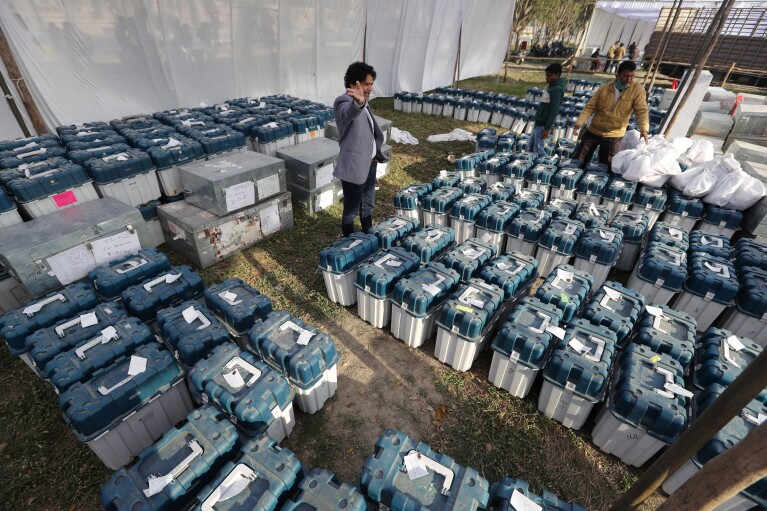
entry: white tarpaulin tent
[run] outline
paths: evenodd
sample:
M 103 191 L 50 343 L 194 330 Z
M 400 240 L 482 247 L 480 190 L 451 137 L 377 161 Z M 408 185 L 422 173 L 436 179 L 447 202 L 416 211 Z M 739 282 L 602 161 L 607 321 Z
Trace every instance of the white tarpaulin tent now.
M 421 91 L 452 83 L 460 38 L 461 54 L 460 78 L 498 72 L 505 53 L 514 10 L 514 0 L 237 0 L 5 0 L 0 3 L 0 23 L 34 99 L 48 127 L 95 120 L 107 120 L 126 115 L 215 102 L 237 97 L 285 93 L 329 104 L 343 89 L 343 74 L 349 63 L 364 58 L 378 70 L 375 95 L 388 96 L 399 90 Z

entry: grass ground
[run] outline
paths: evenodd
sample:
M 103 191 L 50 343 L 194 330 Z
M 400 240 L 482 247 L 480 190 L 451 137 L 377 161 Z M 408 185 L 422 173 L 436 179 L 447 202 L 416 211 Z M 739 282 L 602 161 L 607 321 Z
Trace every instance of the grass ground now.
M 207 285 L 237 275 L 271 297 L 275 309 L 284 309 L 323 328 L 337 340 L 343 358 L 339 370 L 339 393 L 319 412 L 311 416 L 297 412 L 297 427 L 283 445 L 295 451 L 304 465 L 328 468 L 345 480 L 355 484 L 365 458 L 372 453 L 375 439 L 386 427 L 397 427 L 475 469 L 492 482 L 509 475 L 527 480 L 536 491 L 546 488 L 566 500 L 574 499 L 593 510 L 604 509 L 635 480 L 639 472 L 602 453 L 590 443 L 590 423 L 580 432 L 569 430 L 539 414 L 536 407 L 539 384 L 525 400 L 510 397 L 487 382 L 491 354 L 484 352 L 470 372 L 458 373 L 436 362 L 432 356 L 433 340 L 417 351 L 406 347 L 384 330 L 374 329 L 357 318 L 355 307 L 345 308 L 329 302 L 317 264 L 317 253 L 338 238 L 341 208 L 337 205 L 313 217 L 296 210 L 295 227 L 202 272 Z M 47 384 L 33 376 L 22 362 L 0 349 L 0 501 L 5 509 L 76 510 L 99 510 L 98 489 L 111 475 L 90 450 L 78 443 L 60 418 L 55 394 Z M 486 125 L 417 114 L 394 112 L 391 98 L 373 101 L 375 112 L 422 141 L 419 145 L 395 145 L 390 174 L 380 182 L 376 200 L 376 220 L 393 215 L 392 197 L 397 190 L 417 181 L 429 181 L 442 169 L 451 168 L 447 156 L 473 152 L 473 143 L 427 143 L 425 137 L 458 127 L 475 132 Z M 491 76 L 463 81 L 458 85 L 521 95 L 532 85 L 542 85 L 539 73 L 515 73 L 506 84 Z M 655 499 L 642 510 L 654 509 L 660 499 Z M 183 258 L 171 254 L 174 264 L 184 264 Z

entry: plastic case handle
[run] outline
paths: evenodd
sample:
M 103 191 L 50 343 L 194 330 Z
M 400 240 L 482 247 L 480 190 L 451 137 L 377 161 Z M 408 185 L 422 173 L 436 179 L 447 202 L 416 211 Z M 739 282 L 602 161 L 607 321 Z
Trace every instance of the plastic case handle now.
M 124 274 L 134 270 L 148 264 L 148 260 L 141 258 L 138 260 L 132 259 L 119 264 L 114 267 L 115 272 L 119 274 Z
M 142 491 L 149 498 L 163 490 L 165 486 L 174 482 L 176 478 L 186 470 L 196 458 L 200 457 L 203 453 L 203 449 L 200 445 L 197 440 L 192 440 L 187 444 L 191 449 L 191 453 L 167 474 L 162 476 L 156 475 L 150 476 L 147 480 L 148 488 Z
M 42 172 L 35 174 L 31 174 L 28 168 L 24 170 L 24 174 L 26 178 L 34 180 L 44 177 L 50 176 L 55 173 L 61 170 L 61 168 L 58 167 Z
M 227 290 L 220 292 L 217 296 L 226 302 L 228 305 L 233 306 L 240 304 L 242 300 L 237 299 L 237 295 Z M 232 299 L 232 295 L 234 296 Z
M 432 230 L 427 231 L 427 234 L 426 241 L 431 242 L 437 241 L 443 237 L 445 233 L 444 232 L 439 230 L 434 229 Z
M 215 511 L 215 505 L 219 503 L 237 496 L 241 493 L 254 481 L 258 478 L 256 472 L 247 465 L 241 463 L 236 466 L 222 482 L 209 496 L 201 505 L 201 511 Z
M 40 301 L 28 306 L 24 308 L 22 312 L 31 318 L 44 307 L 44 306 L 57 301 L 64 303 L 67 301 L 66 297 L 60 293 L 53 296 Z
M 118 340 L 119 336 L 115 328 L 111 326 L 101 331 L 100 335 L 92 339 L 85 344 L 75 349 L 76 356 L 81 360 L 85 360 L 87 351 L 99 345 L 106 344 L 112 340 Z
M 169 284 L 176 282 L 182 275 L 181 273 L 177 274 L 169 274 L 171 273 L 158 277 L 144 284 L 143 287 L 145 291 L 151 294 L 153 292 L 152 288 L 160 284 L 166 283 Z
M 38 150 L 25 153 L 17 155 L 18 160 L 19 159 L 23 159 L 32 156 L 44 154 L 48 151 L 43 147 Z
M 530 331 L 534 332 L 538 334 L 543 334 L 548 328 L 551 322 L 551 317 L 540 312 L 536 312 L 536 317 L 542 320 L 540 327 L 535 328 L 532 324 L 528 327 Z
M 128 160 L 130 156 L 129 155 L 128 153 L 122 152 L 123 153 L 119 153 L 112 155 L 102 157 L 102 160 L 107 163 L 108 163 L 114 160 L 119 161 L 124 161 Z
M 718 274 L 722 275 L 726 279 L 730 279 L 730 274 L 729 270 L 726 265 L 716 263 L 712 264 L 707 261 L 703 265 L 712 272 Z
M 260 370 L 240 357 L 234 357 L 223 367 L 222 374 L 229 373 L 238 368 L 246 371 L 253 376 L 246 382 L 244 382 L 244 386 L 251 387 L 260 378 L 262 374 Z
M 710 238 L 704 235 L 702 236 L 701 236 L 700 240 L 703 245 L 713 245 L 718 248 L 723 248 L 724 246 L 724 242 L 722 239 L 718 238 Z
M 77 316 L 69 321 L 58 326 L 54 328 L 56 333 L 59 337 L 64 337 L 68 329 L 74 326 L 83 324 L 84 320 L 83 316 Z M 98 323 L 98 319 L 96 316 L 96 323 Z M 91 313 L 95 316 L 95 312 Z
M 470 286 L 458 297 L 458 301 L 467 305 L 470 305 L 482 308 L 485 306 L 485 302 L 474 297 L 483 292 L 475 287 Z
M 448 495 L 451 489 L 454 478 L 454 472 L 450 469 L 429 457 L 422 454 L 413 449 L 408 452 L 406 456 L 417 454 L 422 462 L 427 468 L 444 477 L 443 485 L 440 491 L 442 495 Z M 404 461 L 403 460 L 402 470 L 406 472 Z

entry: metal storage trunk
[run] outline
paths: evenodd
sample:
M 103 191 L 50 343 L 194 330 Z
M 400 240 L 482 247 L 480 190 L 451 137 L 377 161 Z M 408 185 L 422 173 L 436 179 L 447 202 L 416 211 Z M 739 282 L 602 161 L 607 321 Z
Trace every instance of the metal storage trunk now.
M 547 277 L 551 270 L 555 267 L 569 262 L 575 249 L 575 245 L 583 232 L 583 224 L 575 220 L 571 220 L 563 218 L 554 218 L 546 229 L 538 242 L 538 249 L 535 253 L 535 257 L 541 263 L 538 267 L 538 272 L 541 277 Z
M 553 305 L 543 303 L 534 298 L 524 298 L 516 306 L 500 328 L 498 334 L 492 342 L 493 356 L 489 373 L 489 380 L 497 387 L 505 390 L 515 397 L 524 398 L 529 392 L 541 367 L 546 363 L 556 341 L 564 332 L 559 326 L 562 319 L 562 312 Z
M 696 346 L 695 364 L 692 381 L 695 388 L 701 391 L 714 384 L 729 386 L 740 374 L 762 351 L 762 347 L 754 342 L 743 337 L 736 336 L 727 330 L 711 327 L 704 332 Z M 760 402 L 767 402 L 767 391 L 762 391 L 757 398 Z
M 740 289 L 736 301 L 736 306 L 731 308 L 718 322 L 717 326 L 731 331 L 736 335 L 751 339 L 763 347 L 767 346 L 767 271 L 754 267 L 743 267 L 738 270 Z
M 622 212 L 617 214 L 609 225 L 614 228 L 619 229 L 623 232 L 623 243 L 621 252 L 618 260 L 614 266 L 621 271 L 629 271 L 633 269 L 639 254 L 648 226 L 648 218 L 644 213 L 630 212 Z
M 585 202 L 589 202 L 598 205 L 607 187 L 609 179 L 609 175 L 604 172 L 592 171 L 587 168 L 587 170 L 579 181 L 576 188 L 576 199 L 580 205 Z
M 669 194 L 667 205 L 667 209 L 663 217 L 663 222 L 688 232 L 692 230 L 697 222 L 702 218 L 704 206 L 700 199 L 685 197 L 680 191 L 672 190 Z
M 131 459 L 183 418 L 192 410 L 192 404 L 183 375 L 172 355 L 156 343 L 151 342 L 136 348 L 134 354 L 116 359 L 114 363 L 94 372 L 90 380 L 73 384 L 59 396 L 59 403 L 62 409 L 65 422 L 71 426 L 77 439 L 90 447 L 109 469 L 115 470 L 128 463 Z
M 609 182 L 602 198 L 602 205 L 608 208 L 609 212 L 609 218 L 612 219 L 619 212 L 627 210 L 633 202 L 637 187 L 636 183 L 617 177 L 612 177 Z
M 100 199 L 64 210 L 55 215 L 50 215 L 0 230 L 0 262 L 27 290 L 33 298 L 38 298 L 65 285 L 85 277 L 90 270 L 99 264 L 104 264 L 125 254 L 135 253 L 143 246 L 148 245 L 148 235 L 145 222 L 137 209 L 113 199 Z
M 119 258 L 105 265 L 99 266 L 89 271 L 87 276 L 88 280 L 102 300 L 109 300 L 118 299 L 121 293 L 129 287 L 156 276 L 164 272 L 169 271 L 171 267 L 168 257 L 163 253 L 154 248 L 145 248 L 134 254 L 130 254 Z
M 581 202 L 577 208 L 574 216 L 575 220 L 581 222 L 586 228 L 599 227 L 607 225 L 610 218 L 610 212 L 607 207 L 597 205 L 591 202 Z
M 544 210 L 550 213 L 552 217 L 556 219 L 558 218 L 569 219 L 573 217 L 577 207 L 577 202 L 573 200 L 560 198 L 553 198 L 544 208 Z
M 274 234 L 293 227 L 293 213 L 290 193 L 287 192 L 258 203 L 252 207 L 221 217 L 192 205 L 185 201 L 175 202 L 158 207 L 158 212 L 167 245 L 176 252 L 184 256 L 200 268 L 206 268 Z
M 478 277 L 488 283 L 500 287 L 504 292 L 504 301 L 501 311 L 502 318 L 507 315 L 517 298 L 525 294 L 537 277 L 538 260 L 515 251 L 496 257 L 482 267 Z
M 248 350 L 260 357 L 270 366 L 286 376 L 295 392 L 299 408 L 306 413 L 313 414 L 323 406 L 326 400 L 333 396 L 337 388 L 337 362 L 340 357 L 332 338 L 284 311 L 273 311 L 264 320 L 253 327 L 249 335 Z
M 686 252 L 689 247 L 689 234 L 683 230 L 662 222 L 657 222 L 651 230 L 647 238 L 647 242 L 672 247 Z
M 442 170 L 437 177 L 432 180 L 432 186 L 433 192 L 437 192 L 439 188 L 448 187 L 456 187 L 461 180 L 461 176 L 460 172 L 452 171 Z
M 439 361 L 447 364 L 459 371 L 468 370 L 484 348 L 496 323 L 504 296 L 503 290 L 497 286 L 488 284 L 480 279 L 470 279 L 467 283 L 458 288 L 445 303 L 437 322 L 437 337 L 434 355 Z
M 430 183 L 414 183 L 396 193 L 393 198 L 393 204 L 395 208 L 395 212 L 399 216 L 416 219 L 421 223 L 423 223 L 420 213 L 421 207 L 421 201 L 424 196 L 431 192 L 432 186 Z
M 446 266 L 457 271 L 461 277 L 461 282 L 466 282 L 470 279 L 477 276 L 481 267 L 491 259 L 497 255 L 493 246 L 477 238 L 470 238 L 470 239 L 453 248 L 447 252 L 440 262 Z
M 497 182 L 491 186 L 489 186 L 485 193 L 486 195 L 490 196 L 493 202 L 499 202 L 501 201 L 512 202 L 514 196 L 516 191 L 515 187 L 509 183 Z
M 71 348 L 82 341 L 98 336 L 100 332 L 108 328 L 127 316 L 126 311 L 118 304 L 114 302 L 99 303 L 93 308 L 61 319 L 53 325 L 38 330 L 26 337 L 25 344 L 27 353 L 35 371 L 40 377 L 44 377 L 46 372 L 46 365 L 58 354 Z
M 272 310 L 272 303 L 268 297 L 238 278 L 231 278 L 209 286 L 204 291 L 205 304 L 228 329 L 231 334 L 242 348 L 246 347 L 248 333 L 253 326 L 263 320 Z
M 13 195 L 21 208 L 30 218 L 38 218 L 67 208 L 99 199 L 90 177 L 81 166 L 69 164 L 61 167 L 55 167 L 49 170 L 28 175 L 22 174 L 6 182 L 5 186 L 9 193 Z M 11 209 L 5 206 L 1 209 L 5 211 Z
M 110 479 L 100 490 L 101 503 L 107 511 L 125 511 L 139 509 L 149 509 L 159 511 L 170 511 L 184 508 L 195 496 L 197 488 L 212 477 L 218 469 L 234 456 L 238 436 L 233 425 L 222 417 L 211 407 L 204 407 L 189 414 L 187 423 L 179 428 L 171 429 L 156 443 L 142 452 L 132 468 L 123 468 L 114 473 Z
M 226 464 L 219 472 L 215 480 L 197 492 L 197 504 L 192 511 L 228 510 L 232 511 L 249 509 L 276 510 L 288 495 L 292 494 L 301 476 L 302 465 L 294 453 L 286 448 L 280 448 L 274 440 L 264 434 L 250 440 L 241 447 L 236 459 Z
M 446 455 L 435 452 L 425 443 L 417 442 L 404 433 L 388 428 L 377 440 L 374 454 L 366 460 L 360 477 L 360 487 L 365 494 L 375 502 L 393 511 L 408 511 L 418 509 L 430 509 L 444 511 L 475 511 L 487 508 L 489 483 L 474 469 L 458 465 L 453 459 Z
M 306 510 L 325 511 L 336 511 L 343 502 L 345 511 L 366 511 L 367 504 L 363 495 L 356 487 L 344 482 L 340 482 L 331 471 L 315 468 L 304 472 L 304 478 L 298 486 L 298 493 L 286 501 L 280 511 L 302 511 Z
M 557 170 L 554 165 L 548 165 L 538 164 L 530 170 L 526 177 L 526 186 L 528 189 L 542 192 L 544 197 L 542 204 L 548 201 L 552 178 Z
M 205 162 L 193 163 L 180 168 L 180 175 L 186 201 L 193 205 L 220 216 L 247 208 L 286 191 L 285 163 L 279 159 L 251 152 L 243 152 L 219 157 Z
M 168 348 L 187 371 L 215 347 L 221 344 L 231 342 L 227 328 L 214 316 L 212 312 L 195 300 L 191 300 L 159 311 L 157 315 L 157 326 Z
M 485 208 L 491 204 L 491 198 L 483 194 L 468 194 L 457 200 L 453 205 L 449 213 L 450 221 L 450 225 L 455 232 L 456 243 L 462 243 L 468 239 L 474 237 L 475 222 L 481 210 Z
M 286 180 L 294 183 L 303 188 L 311 190 L 327 185 L 333 178 L 333 172 L 340 153 L 339 144 L 335 141 L 324 138 L 318 138 L 310 141 L 282 149 L 277 152 L 277 157 L 284 160 L 287 171 Z
M 686 373 L 694 357 L 696 325 L 695 319 L 685 313 L 674 310 L 667 306 L 648 303 L 645 313 L 637 324 L 637 332 L 634 336 L 632 342 L 638 345 L 647 346 L 655 352 L 661 354 L 666 354 L 679 363 Z
M 389 325 L 391 309 L 388 298 L 393 289 L 394 285 L 400 278 L 413 271 L 420 265 L 420 257 L 400 247 L 396 247 L 389 249 L 383 249 L 376 253 L 358 268 L 355 286 L 357 290 L 357 307 L 360 318 L 379 328 Z
M 628 287 L 635 290 L 645 297 L 647 303 L 656 303 L 662 305 L 668 304 L 678 291 L 680 292 L 687 277 L 687 263 L 686 252 L 668 246 L 653 244 L 647 245 L 638 263 L 634 268 L 628 280 Z
M 424 196 L 421 201 L 421 213 L 424 224 L 432 224 L 445 226 L 449 226 L 449 220 L 448 215 L 454 203 L 462 197 L 463 193 L 457 188 L 447 186 L 440 188 L 435 188 L 434 191 Z
M 139 318 L 146 322 L 154 321 L 159 311 L 168 307 L 174 306 L 186 300 L 198 298 L 202 295 L 204 288 L 202 277 L 188 266 L 175 266 L 168 272 L 163 273 L 157 277 L 139 284 L 133 285 L 120 294 L 125 307 L 130 314 Z
M 589 228 L 583 233 L 576 246 L 574 252 L 575 258 L 574 267 L 592 275 L 594 279 L 594 288 L 598 288 L 605 282 L 610 271 L 618 260 L 622 246 L 623 232 L 619 229 L 608 227 Z
M 304 209 L 311 217 L 316 214 L 329 208 L 334 204 L 342 202 L 343 198 L 343 189 L 341 181 L 334 178 L 330 183 L 314 190 L 309 190 L 301 187 L 291 182 L 287 182 L 287 188 L 291 193 L 293 199 L 299 209 Z
M 767 270 L 767 245 L 765 245 L 763 240 L 754 240 L 746 238 L 742 238 L 735 243 L 732 253 L 737 270 L 744 267 L 753 267 Z
M 734 305 L 739 288 L 739 283 L 735 269 L 729 260 L 698 252 L 693 252 L 688 263 L 688 278 L 685 283 L 682 291 L 677 297 L 674 303 L 674 308 L 679 311 L 685 312 L 697 320 L 698 331 L 705 331 L 727 307 Z
M 544 303 L 553 304 L 561 310 L 564 321 L 570 321 L 585 302 L 593 286 L 593 277 L 587 273 L 580 271 L 569 265 L 559 265 L 548 275 L 543 283 L 538 289 L 535 296 Z
M 496 253 L 500 253 L 504 249 L 506 234 L 506 230 L 514 217 L 519 211 L 519 207 L 516 203 L 510 202 L 499 201 L 491 204 L 479 212 L 475 222 L 475 233 L 476 237 L 482 239 L 486 236 L 490 237 L 489 243 L 495 247 Z
M 619 282 L 606 281 L 594 295 L 583 311 L 581 316 L 593 324 L 606 327 L 615 333 L 618 345 L 621 349 L 625 347 L 644 307 L 644 298 L 634 290 L 623 287 Z
M 433 224 L 429 224 L 420 229 L 413 232 L 402 239 L 401 244 L 402 248 L 419 256 L 421 261 L 421 266 L 437 260 L 448 250 L 455 245 L 454 232 L 451 228 Z
M 391 326 L 392 335 L 404 341 L 406 345 L 416 348 L 420 346 L 435 333 L 435 322 L 445 300 L 457 287 L 460 281 L 460 275 L 454 270 L 447 267 L 440 263 L 432 263 L 401 279 L 395 284 L 390 297 L 392 311 Z
M 712 204 L 706 204 L 703 217 L 697 227 L 701 231 L 725 236 L 731 238 L 740 227 L 743 220 L 743 212 L 732 209 L 722 208 Z
M 14 309 L 20 308 L 24 303 L 28 302 L 30 298 L 27 292 L 15 278 L 11 276 L 5 269 L 0 266 L 0 314 L 7 313 Z
M 585 507 L 573 502 L 566 503 L 550 492 L 543 490 L 540 496 L 530 492 L 528 482 L 507 476 L 497 483 L 493 483 L 490 489 L 490 497 L 486 511 L 513 511 L 527 509 L 539 509 L 543 511 L 587 511 Z M 531 503 L 538 507 L 521 507 Z
M 684 388 L 684 380 L 674 367 L 635 354 L 630 346 L 623 355 L 620 363 L 612 379 L 612 385 L 606 405 L 599 414 L 592 432 L 592 440 L 603 452 L 616 455 L 623 462 L 637 467 L 641 466 L 661 449 L 674 442 L 687 426 L 686 397 L 691 396 Z
M 575 193 L 577 185 L 583 174 L 583 171 L 577 168 L 572 168 L 568 167 L 562 168 L 560 167 L 551 178 L 551 198 L 575 199 Z
M 155 336 L 151 329 L 137 318 L 129 317 L 125 317 L 115 321 L 109 326 L 62 351 L 51 358 L 45 365 L 44 377 L 53 385 L 57 393 L 61 393 L 75 383 L 87 381 L 92 376 L 94 372 L 110 365 L 119 358 L 131 355 L 140 346 L 156 340 Z
M 523 189 L 526 178 L 534 166 L 533 161 L 523 160 L 516 160 L 504 166 L 502 170 L 503 182 L 513 184 L 517 190 Z
M 606 392 L 608 379 L 616 346 L 615 334 L 606 328 L 592 325 L 586 321 L 581 319 L 571 322 L 565 333 L 564 339 L 557 343 L 551 356 L 543 370 L 544 380 L 538 403 L 538 409 L 548 417 L 560 422 L 566 427 L 577 430 L 581 428 L 586 421 L 594 405 L 602 401 Z
M 138 208 L 142 216 L 146 223 L 150 241 L 150 247 L 156 247 L 162 245 L 164 242 L 164 238 L 158 214 L 157 213 L 157 208 L 162 204 L 158 199 L 139 206 Z
M 543 192 L 538 191 L 525 188 L 518 189 L 512 201 L 519 205 L 521 210 L 530 209 L 541 209 L 545 204 L 545 196 Z
M 666 209 L 667 199 L 667 195 L 664 189 L 650 187 L 645 185 L 640 185 L 637 190 L 632 207 L 632 211 L 645 214 L 648 218 L 648 223 L 647 228 L 651 230 L 659 216 Z
M 507 230 L 506 253 L 514 251 L 534 257 L 538 242 L 551 221 L 551 214 L 546 211 L 530 208 L 532 209 L 523 210 L 512 220 Z
M 418 228 L 420 224 L 417 220 L 403 217 L 395 216 L 378 223 L 367 232 L 377 237 L 380 248 L 386 250 L 397 246 L 402 238 Z
M 292 432 L 295 422 L 292 402 L 294 394 L 287 379 L 250 353 L 242 350 L 232 343 L 225 343 L 216 347 L 204 358 L 199 360 L 189 372 L 190 391 L 205 403 L 210 403 L 220 410 L 246 435 L 251 437 L 266 434 L 277 442 L 281 441 Z
M 725 236 L 718 235 L 695 230 L 690 233 L 690 251 L 693 253 L 704 253 L 715 257 L 729 260 L 732 254 L 732 249 L 729 239 Z
M 379 249 L 379 241 L 375 235 L 358 232 L 350 235 L 328 247 L 320 251 L 319 269 L 322 273 L 327 293 L 331 301 L 346 306 L 354 305 L 357 299 L 354 284 L 356 280 L 358 265 Z

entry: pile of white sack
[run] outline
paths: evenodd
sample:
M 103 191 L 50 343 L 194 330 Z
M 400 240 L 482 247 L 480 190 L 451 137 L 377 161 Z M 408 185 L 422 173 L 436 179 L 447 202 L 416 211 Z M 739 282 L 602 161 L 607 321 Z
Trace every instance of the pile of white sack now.
M 692 140 L 681 136 L 670 143 L 661 135 L 652 137 L 648 143 L 633 135 L 629 139 L 628 147 L 615 154 L 612 161 L 612 170 L 626 179 L 655 187 L 661 187 L 667 183 L 688 197 L 701 198 L 704 202 L 731 209 L 744 211 L 766 195 L 764 184 L 741 169 L 740 163 L 730 154 L 715 157 L 712 144 L 705 140 Z M 683 173 L 680 163 L 687 168 Z

